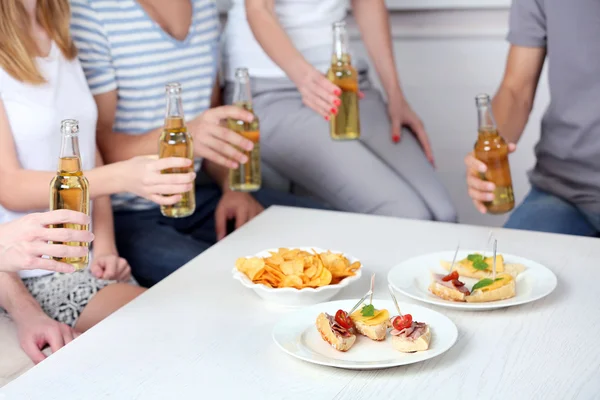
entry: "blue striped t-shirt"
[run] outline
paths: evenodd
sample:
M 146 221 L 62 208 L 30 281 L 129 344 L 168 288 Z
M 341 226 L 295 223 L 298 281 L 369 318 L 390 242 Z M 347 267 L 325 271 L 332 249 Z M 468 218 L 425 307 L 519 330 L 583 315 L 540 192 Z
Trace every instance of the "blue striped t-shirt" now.
M 217 71 L 220 27 L 217 8 L 214 0 L 192 0 L 193 10 L 192 23 L 187 37 L 182 41 L 173 38 L 156 23 L 135 0 L 71 0 L 72 17 L 71 30 L 90 89 L 94 95 L 117 90 L 118 100 L 113 131 L 133 135 L 146 133 L 163 125 L 165 113 L 165 85 L 172 82 L 181 82 L 183 90 L 183 104 L 186 120 L 193 119 L 208 108 Z M 154 203 L 130 194 L 113 195 L 113 206 L 117 209 L 141 210 L 156 207 Z

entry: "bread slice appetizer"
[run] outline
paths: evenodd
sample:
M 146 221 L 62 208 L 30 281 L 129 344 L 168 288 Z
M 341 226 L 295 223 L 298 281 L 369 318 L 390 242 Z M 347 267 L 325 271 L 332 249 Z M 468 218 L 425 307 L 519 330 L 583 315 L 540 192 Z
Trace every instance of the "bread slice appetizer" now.
M 384 341 L 387 335 L 387 330 L 391 325 L 389 318 L 389 313 L 386 309 L 378 310 L 371 304 L 362 307 L 362 309 L 356 311 L 350 315 L 350 317 L 356 328 L 357 332 L 375 341 Z
M 428 289 L 432 294 L 445 300 L 460 302 L 465 302 L 467 297 L 471 293 L 461 280 L 460 282 L 458 272 L 455 270 L 447 275 L 431 273 L 431 283 Z
M 419 351 L 424 351 L 429 349 L 431 338 L 431 332 L 429 326 L 425 323 L 412 321 L 412 316 L 411 318 L 410 325 L 402 325 L 397 327 L 403 329 L 397 329 L 396 325 L 401 325 L 393 323 L 397 320 L 411 315 L 407 314 L 401 317 L 396 317 L 392 323 L 394 327 L 391 332 L 392 342 L 393 348 L 401 352 L 407 353 L 411 353 Z
M 467 258 L 457 261 L 452 270 L 456 270 L 460 276 L 470 278 L 478 279 L 491 278 L 492 276 L 493 257 L 486 257 L 477 253 L 467 255 Z M 514 276 L 515 277 L 520 273 L 524 271 L 525 267 L 520 264 L 506 264 L 502 255 L 496 255 L 496 272 L 501 274 L 505 272 Z M 451 266 L 451 262 L 443 261 L 440 263 L 446 270 L 450 271 Z
M 335 349 L 342 352 L 346 352 L 352 347 L 356 340 L 356 336 L 353 332 L 353 327 L 348 324 L 348 320 L 351 325 L 351 321 L 343 310 L 339 310 L 334 317 L 326 313 L 319 314 L 316 321 L 316 326 L 323 340 L 330 344 Z M 343 313 L 347 320 L 336 318 Z
M 475 284 L 472 289 L 472 293 L 468 296 L 466 296 L 466 301 L 475 303 L 496 301 L 511 298 L 516 295 L 516 285 L 514 277 L 510 274 L 507 273 L 497 274 L 495 281 L 490 278 L 484 278 Z

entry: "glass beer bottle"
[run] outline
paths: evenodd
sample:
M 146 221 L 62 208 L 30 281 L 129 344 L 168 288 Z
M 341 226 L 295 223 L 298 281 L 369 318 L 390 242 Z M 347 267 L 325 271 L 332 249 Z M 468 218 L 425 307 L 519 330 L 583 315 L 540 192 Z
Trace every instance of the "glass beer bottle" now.
M 514 198 L 512 182 L 508 158 L 508 146 L 504 139 L 500 136 L 492 113 L 490 97 L 486 94 L 481 94 L 476 97 L 476 102 L 478 113 L 478 139 L 474 147 L 474 154 L 476 158 L 486 164 L 487 168 L 487 172 L 479 174 L 483 180 L 491 182 L 495 184 L 494 197 L 493 201 L 483 203 L 490 214 L 502 214 L 511 211 L 514 207 Z
M 345 22 L 338 22 L 333 25 L 333 52 L 331 66 L 327 74 L 328 79 L 340 88 L 342 92 L 340 97 L 341 103 L 336 114 L 330 114 L 330 134 L 332 139 L 337 140 L 354 140 L 360 138 L 360 132 L 358 86 L 358 76 L 356 71 L 351 64 L 351 57 L 349 53 L 349 40 Z
M 57 173 L 50 183 L 50 210 L 66 209 L 80 212 L 90 215 L 89 184 L 82 171 L 82 165 L 79 152 L 78 135 L 79 129 L 77 120 L 67 119 L 62 121 L 61 126 L 62 140 Z M 88 256 L 80 257 L 73 257 L 53 258 L 58 261 L 71 264 L 77 270 L 82 270 L 88 266 Z M 63 224 L 51 225 L 50 228 L 64 228 L 80 230 L 89 230 L 89 225 L 70 224 Z M 60 243 L 72 246 L 88 246 L 88 243 L 76 242 Z
M 253 110 L 252 99 L 249 74 L 247 68 L 238 68 L 235 73 L 236 80 L 234 90 L 233 105 L 240 107 L 254 114 L 254 119 L 250 123 L 240 120 L 228 119 L 228 126 L 229 129 L 238 133 L 254 143 L 254 147 L 251 151 L 239 150 L 246 154 L 248 161 L 244 164 L 239 164 L 238 168 L 229 170 L 229 186 L 231 190 L 237 191 L 250 192 L 259 190 L 262 182 L 261 171 L 260 142 L 259 120 Z
M 164 127 L 159 140 L 159 158 L 178 157 L 188 158 L 194 160 L 193 140 L 191 136 L 188 132 L 185 123 L 182 102 L 182 89 L 180 83 L 171 83 L 166 85 L 166 94 L 167 106 Z M 161 212 L 165 217 L 176 218 L 182 218 L 187 217 L 193 214 L 196 206 L 195 195 L 195 184 L 189 192 L 182 193 L 182 199 L 178 202 L 172 205 L 161 205 Z M 184 168 L 172 168 L 163 170 L 161 173 L 166 174 L 194 172 L 194 165 Z

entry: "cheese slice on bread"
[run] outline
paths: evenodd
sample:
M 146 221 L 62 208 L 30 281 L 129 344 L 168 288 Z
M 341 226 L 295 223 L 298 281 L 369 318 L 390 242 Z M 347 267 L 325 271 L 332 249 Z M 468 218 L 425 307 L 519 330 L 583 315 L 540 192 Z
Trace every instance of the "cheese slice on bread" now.
M 490 284 L 476 289 L 470 295 L 465 297 L 467 302 L 491 302 L 511 298 L 516 295 L 516 282 L 512 275 L 507 273 L 503 273 L 501 274 L 497 274 L 495 281 L 491 282 L 491 278 L 486 278 L 485 282 Z M 474 286 L 475 288 L 479 283 Z
M 387 330 L 391 325 L 389 318 L 389 312 L 386 310 L 378 310 L 374 309 L 373 315 L 364 316 L 362 310 L 358 310 L 351 314 L 350 317 L 354 323 L 357 331 L 361 334 L 375 341 L 381 341 L 385 339 L 387 334 Z
M 330 344 L 335 349 L 339 351 L 346 352 L 352 347 L 356 340 L 356 335 L 344 329 L 336 323 L 333 317 L 325 313 L 322 313 L 318 315 L 316 322 L 316 326 L 323 340 Z
M 456 262 L 453 269 L 456 270 L 461 277 L 465 277 L 479 279 L 490 278 L 492 275 L 493 257 L 484 257 L 480 254 L 471 254 L 466 258 Z M 496 273 L 503 273 L 505 272 L 514 276 L 515 277 L 520 273 L 524 271 L 525 267 L 521 264 L 505 263 L 502 255 L 496 255 Z M 443 268 L 449 271 L 451 266 L 451 262 L 445 261 L 440 261 Z M 477 269 L 474 265 L 475 263 L 478 268 Z

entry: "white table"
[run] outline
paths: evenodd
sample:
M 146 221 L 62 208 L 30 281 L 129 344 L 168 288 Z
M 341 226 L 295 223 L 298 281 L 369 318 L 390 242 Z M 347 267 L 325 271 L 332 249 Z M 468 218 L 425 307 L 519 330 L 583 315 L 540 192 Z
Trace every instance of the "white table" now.
M 366 372 L 320 367 L 296 360 L 277 349 L 271 338 L 272 326 L 287 310 L 268 305 L 230 277 L 236 257 L 279 246 L 315 246 L 345 250 L 364 261 L 364 274 L 360 282 L 341 293 L 339 298 L 354 298 L 363 293 L 371 272 L 376 270 L 378 291 L 384 298 L 388 269 L 407 258 L 429 252 L 454 249 L 459 238 L 464 249 L 481 246 L 487 239 L 488 229 L 484 228 L 329 212 L 272 208 L 200 256 L 134 301 L 0 391 L 8 399 L 275 399 L 519 399 L 590 399 L 600 397 L 600 292 L 597 281 L 600 270 L 600 240 L 495 229 L 500 251 L 533 259 L 551 268 L 558 275 L 558 286 L 553 294 L 533 304 L 488 312 L 462 312 L 436 308 L 451 318 L 459 328 L 459 338 L 455 346 L 445 354 L 426 362 L 398 368 Z

